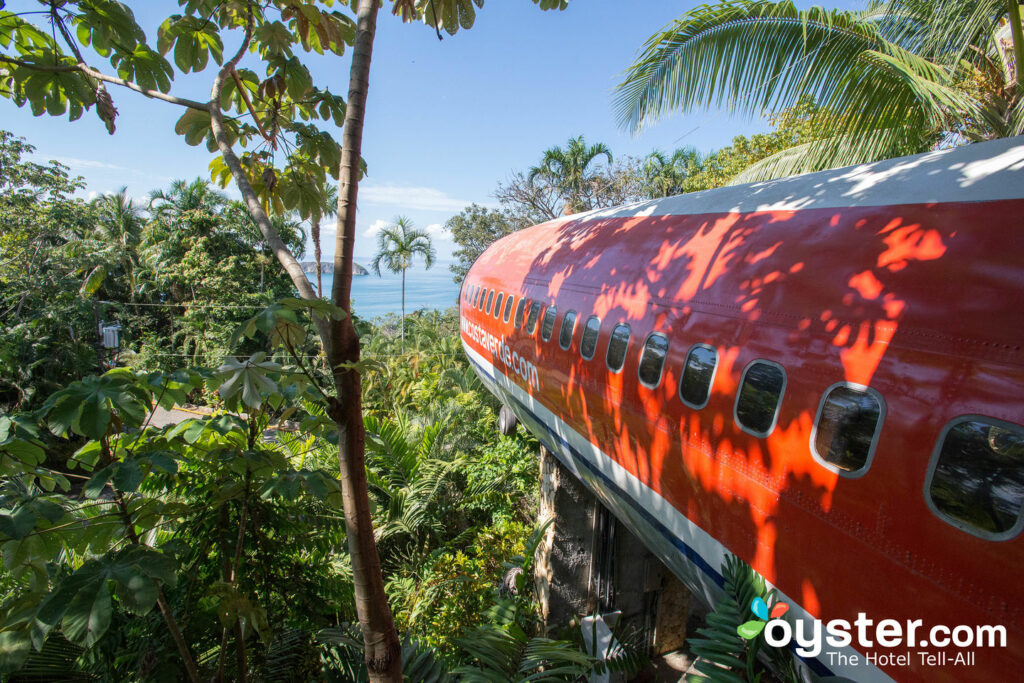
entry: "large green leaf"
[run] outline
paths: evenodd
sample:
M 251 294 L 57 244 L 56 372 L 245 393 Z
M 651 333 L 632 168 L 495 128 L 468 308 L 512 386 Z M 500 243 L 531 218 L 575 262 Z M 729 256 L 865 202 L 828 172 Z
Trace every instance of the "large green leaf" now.
M 196 16 L 172 15 L 162 23 L 158 31 L 158 49 L 161 55 L 165 55 L 173 48 L 174 52 L 173 59 L 178 68 L 185 73 L 204 70 L 211 55 L 217 64 L 222 63 L 223 45 L 215 23 Z
M 68 605 L 62 621 L 63 631 L 68 640 L 88 648 L 95 644 L 109 628 L 112 616 L 111 594 L 105 577 L 101 577 L 80 588 Z
M 148 46 L 140 44 L 131 52 L 119 52 L 115 54 L 112 60 L 120 76 L 126 80 L 133 81 L 143 88 L 156 91 L 169 92 L 173 75 L 173 70 L 165 58 Z
M 278 392 L 277 384 L 267 374 L 279 372 L 282 368 L 279 364 L 265 360 L 266 354 L 260 351 L 242 363 L 230 357 L 217 371 L 224 380 L 218 391 L 226 401 L 240 395 L 243 403 L 253 409 L 259 408 L 263 403 L 266 396 Z
M 151 395 L 146 387 L 131 371 L 124 369 L 114 369 L 99 377 L 89 377 L 53 394 L 40 409 L 40 415 L 46 418 L 50 430 L 60 436 L 69 431 L 97 440 L 118 425 L 140 428 L 149 412 Z

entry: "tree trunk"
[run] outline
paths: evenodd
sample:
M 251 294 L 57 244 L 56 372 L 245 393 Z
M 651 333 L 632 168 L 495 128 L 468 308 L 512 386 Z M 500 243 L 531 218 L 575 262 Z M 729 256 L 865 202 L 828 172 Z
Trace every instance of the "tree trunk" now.
M 369 505 L 365 466 L 365 436 L 361 406 L 361 376 L 352 366 L 360 360 L 359 339 L 352 322 L 350 303 L 356 218 L 357 186 L 361 155 L 362 130 L 378 4 L 377 0 L 360 0 L 344 128 L 339 184 L 336 246 L 334 260 L 333 302 L 348 314 L 339 322 L 313 315 L 332 369 L 337 395 L 329 401 L 328 412 L 337 425 L 339 436 L 339 459 L 346 530 L 352 565 L 356 608 L 364 638 L 366 663 L 371 683 L 401 682 L 401 647 L 387 600 L 375 542 Z M 247 49 L 251 34 L 251 25 L 238 53 L 223 66 L 211 90 L 211 100 L 205 108 L 211 113 L 211 129 L 220 151 L 250 212 L 275 255 L 305 300 L 315 298 L 316 294 L 301 267 L 272 225 L 229 142 L 219 104 L 222 86 L 225 78 Z
M 405 337 L 405 275 L 406 271 L 404 267 L 402 270 L 402 280 L 401 303 L 401 350 L 404 355 L 405 349 L 404 343 Z
M 327 350 L 337 390 L 337 397 L 331 404 L 330 416 L 336 423 L 339 434 L 339 460 L 348 545 L 352 563 L 356 608 L 363 635 L 367 668 L 371 682 L 401 682 L 401 647 L 386 597 L 370 514 L 365 466 L 365 435 L 361 405 L 361 376 L 352 366 L 360 357 L 359 339 L 351 319 L 351 293 L 358 184 L 364 112 L 369 82 L 369 73 L 378 7 L 377 0 L 360 0 L 357 13 L 357 24 L 344 126 L 337 213 L 337 233 L 334 259 L 333 302 L 348 313 L 343 319 L 330 322 L 330 338 Z
M 322 255 L 321 251 L 320 230 L 320 219 L 312 220 L 311 228 L 312 238 L 314 245 L 315 265 L 315 269 L 317 288 L 317 297 L 323 297 L 322 278 L 322 270 L 321 261 Z

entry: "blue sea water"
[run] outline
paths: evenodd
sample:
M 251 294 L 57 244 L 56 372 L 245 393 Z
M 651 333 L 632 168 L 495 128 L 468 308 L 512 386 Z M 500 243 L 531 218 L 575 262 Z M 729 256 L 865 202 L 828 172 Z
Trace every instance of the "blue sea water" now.
M 456 304 L 460 288 L 453 280 L 453 275 L 449 268 L 451 261 L 436 261 L 428 271 L 419 263 L 406 271 L 406 313 L 422 309 L 432 309 L 443 310 Z M 401 313 L 401 275 L 382 270 L 380 277 L 372 273 L 353 278 L 352 300 L 354 313 L 365 319 L 372 319 L 391 313 Z M 333 283 L 333 275 L 323 275 L 324 296 L 328 296 Z M 315 274 L 309 273 L 308 278 L 315 284 Z

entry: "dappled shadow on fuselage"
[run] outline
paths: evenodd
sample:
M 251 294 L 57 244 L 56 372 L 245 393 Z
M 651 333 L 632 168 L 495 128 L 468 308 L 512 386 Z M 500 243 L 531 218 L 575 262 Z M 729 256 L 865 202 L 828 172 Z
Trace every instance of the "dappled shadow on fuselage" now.
M 952 416 L 968 412 L 995 414 L 1021 375 L 995 380 L 985 365 L 1017 357 L 1022 324 L 993 325 L 994 296 L 1019 290 L 1022 264 L 1005 232 L 984 227 L 1020 224 L 1024 201 L 982 206 L 969 204 L 793 209 L 678 216 L 584 217 L 533 230 L 541 245 L 521 280 L 526 296 L 559 307 L 551 341 L 518 330 L 506 338 L 520 355 L 538 358 L 542 387 L 533 393 L 575 429 L 815 615 L 851 617 L 851 611 L 877 612 L 879 617 L 918 618 L 957 603 L 963 623 L 1002 623 L 1019 634 L 1024 618 L 997 591 L 1019 550 L 994 560 L 986 543 L 936 520 L 926 507 L 921 488 L 935 439 Z M 886 401 L 888 413 L 872 468 L 862 478 L 845 478 L 814 460 L 807 443 L 823 392 L 838 381 L 874 387 Z M 744 368 L 755 359 L 769 359 L 786 369 L 786 386 L 775 428 L 766 439 L 746 433 L 735 423 L 734 406 Z M 687 351 L 697 342 L 715 347 L 719 361 L 708 405 L 698 411 L 684 405 L 676 392 Z M 661 383 L 653 390 L 638 382 L 637 364 L 645 338 L 652 331 L 667 334 L 670 345 Z M 620 321 L 633 329 L 623 372 L 611 374 L 603 361 L 610 331 Z M 603 320 L 596 356 L 588 361 L 579 356 L 580 329 L 591 314 Z M 558 330 L 569 309 L 580 312 L 570 349 L 558 348 Z M 809 204 L 830 189 L 824 182 L 803 198 L 787 197 L 789 205 Z M 944 552 L 951 542 L 970 546 L 974 556 Z

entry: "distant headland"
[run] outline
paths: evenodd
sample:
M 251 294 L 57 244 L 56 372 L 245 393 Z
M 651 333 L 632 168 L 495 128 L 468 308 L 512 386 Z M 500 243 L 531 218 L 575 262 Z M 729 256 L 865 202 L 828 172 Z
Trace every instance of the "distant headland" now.
M 333 262 L 321 262 L 321 272 L 323 275 L 334 274 L 334 266 Z M 300 263 L 304 273 L 315 273 L 315 268 L 316 262 L 312 261 L 305 261 Z M 353 263 L 354 276 L 368 275 L 368 271 L 362 266 L 356 263 Z

